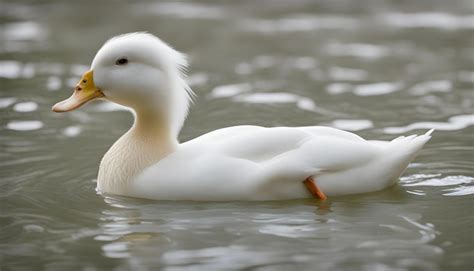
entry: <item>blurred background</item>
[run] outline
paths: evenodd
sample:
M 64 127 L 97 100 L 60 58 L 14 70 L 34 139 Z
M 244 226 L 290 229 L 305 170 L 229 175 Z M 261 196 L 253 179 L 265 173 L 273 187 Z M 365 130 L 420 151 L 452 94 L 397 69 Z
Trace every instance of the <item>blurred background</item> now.
M 222 1 L 119 1 L 1 0 L 0 5 L 0 179 L 0 269 L 5 270 L 30 269 L 63 270 L 297 270 L 473 270 L 474 219 L 472 215 L 474 184 L 474 7 L 473 1 L 397 1 L 345 0 L 311 1 L 298 0 Z M 306 200 L 254 203 L 157 202 L 98 195 L 95 191 L 95 180 L 100 159 L 111 144 L 130 127 L 133 120 L 130 113 L 109 103 L 94 102 L 78 111 L 59 115 L 50 111 L 52 104 L 70 95 L 81 74 L 88 69 L 95 53 L 106 40 L 115 35 L 135 31 L 149 31 L 189 56 L 188 81 L 198 96 L 180 136 L 182 142 L 212 130 L 239 124 L 274 126 L 327 125 L 354 132 L 368 139 L 391 139 L 403 134 L 423 133 L 430 128 L 436 128 L 435 135 L 395 187 L 377 193 L 336 198 L 324 203 Z

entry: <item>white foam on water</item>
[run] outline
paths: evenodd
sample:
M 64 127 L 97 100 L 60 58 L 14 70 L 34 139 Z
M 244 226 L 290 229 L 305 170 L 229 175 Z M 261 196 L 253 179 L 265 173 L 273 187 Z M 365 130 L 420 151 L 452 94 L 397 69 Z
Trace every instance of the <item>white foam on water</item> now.
M 373 128 L 374 126 L 373 122 L 369 120 L 363 119 L 351 119 L 353 120 L 347 119 L 338 119 L 340 120 L 335 120 L 333 121 L 329 124 L 330 126 L 344 130 L 351 131 L 358 131 L 366 129 Z
M 17 61 L 7 60 L 3 60 L 1 61 L 0 62 L 0 77 L 3 78 L 13 79 L 21 76 L 22 68 L 23 64 Z
M 232 100 L 237 102 L 256 103 L 268 104 L 283 103 L 294 103 L 301 99 L 301 97 L 297 95 L 289 93 L 281 92 L 279 93 L 259 93 L 243 94 L 232 98 Z
M 239 84 L 223 85 L 215 87 L 208 95 L 208 97 L 215 98 L 222 98 L 231 97 L 245 92 L 249 92 L 251 89 L 251 85 L 246 83 L 242 84 Z
M 353 89 L 354 94 L 358 95 L 359 96 L 368 96 L 383 95 L 395 92 L 401 89 L 402 85 L 400 82 L 382 82 L 380 83 L 369 84 L 359 85 L 355 86 L 354 91 Z
M 43 127 L 43 123 L 40 121 L 36 120 L 24 121 L 20 121 L 14 120 L 9 122 L 8 122 L 6 126 L 7 129 L 18 131 L 28 131 L 37 130 Z
M 65 136 L 70 137 L 75 137 L 79 135 L 82 131 L 82 128 L 79 126 L 69 126 L 64 129 L 63 130 L 62 132 Z
M 32 112 L 37 110 L 38 108 L 38 104 L 34 102 L 22 102 L 14 105 L 13 109 L 17 112 Z
M 6 108 L 13 104 L 17 101 L 17 98 L 11 97 L 7 97 L 3 98 L 0 98 L 0 108 Z
M 296 103 L 297 107 L 303 110 L 318 112 L 319 112 L 319 110 L 315 103 L 312 99 L 304 97 L 300 97 Z

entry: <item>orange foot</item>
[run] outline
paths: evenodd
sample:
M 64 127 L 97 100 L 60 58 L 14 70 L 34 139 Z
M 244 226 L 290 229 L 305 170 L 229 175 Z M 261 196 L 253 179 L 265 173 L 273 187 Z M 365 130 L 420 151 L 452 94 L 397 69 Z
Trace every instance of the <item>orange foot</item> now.
M 304 183 L 306 187 L 311 193 L 314 197 L 319 199 L 323 201 L 327 199 L 327 197 L 322 191 L 316 184 L 315 181 L 311 175 L 310 177 L 306 178 L 303 183 Z

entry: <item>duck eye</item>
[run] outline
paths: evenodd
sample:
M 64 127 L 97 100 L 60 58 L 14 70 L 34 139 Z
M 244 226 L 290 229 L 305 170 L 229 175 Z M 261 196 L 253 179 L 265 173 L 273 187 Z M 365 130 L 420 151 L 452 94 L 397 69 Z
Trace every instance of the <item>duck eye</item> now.
M 115 64 L 118 65 L 124 65 L 128 63 L 128 59 L 124 58 L 119 58 L 121 59 L 116 60 Z

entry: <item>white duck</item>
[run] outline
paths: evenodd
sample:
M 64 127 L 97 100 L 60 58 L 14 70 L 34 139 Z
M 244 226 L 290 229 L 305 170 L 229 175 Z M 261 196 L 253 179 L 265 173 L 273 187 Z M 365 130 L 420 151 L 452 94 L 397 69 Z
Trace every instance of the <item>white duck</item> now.
M 186 57 L 149 33 L 132 33 L 111 38 L 97 53 L 89 70 L 84 74 L 71 97 L 53 106 L 55 113 L 73 110 L 93 99 L 102 97 L 110 101 L 132 108 L 135 114 L 135 121 L 131 129 L 127 132 L 110 148 L 101 161 L 98 175 L 97 188 L 102 192 L 134 197 L 162 200 L 228 201 L 239 200 L 278 200 L 315 197 L 325 200 L 326 196 L 333 196 L 377 191 L 394 184 L 410 162 L 429 139 L 432 131 L 420 136 L 400 137 L 389 142 L 381 141 L 367 141 L 357 135 L 333 128 L 316 126 L 306 127 L 282 127 L 268 128 L 253 126 L 237 126 L 216 130 L 184 143 L 179 143 L 177 137 L 185 119 L 193 93 L 184 80 L 182 70 L 187 67 Z

